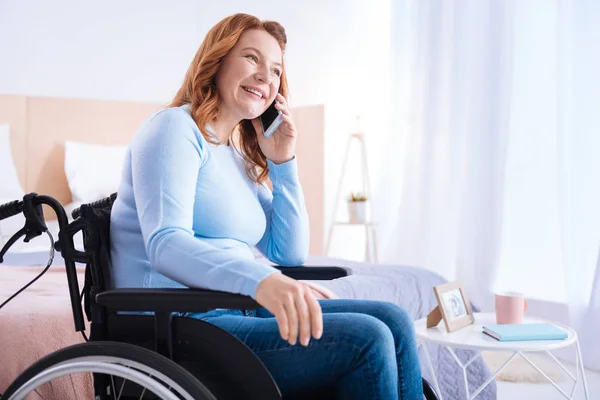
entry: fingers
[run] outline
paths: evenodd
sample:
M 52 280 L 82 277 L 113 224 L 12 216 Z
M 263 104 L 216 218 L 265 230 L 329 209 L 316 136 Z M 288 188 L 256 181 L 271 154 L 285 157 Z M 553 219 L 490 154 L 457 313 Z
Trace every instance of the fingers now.
M 327 299 L 339 299 L 339 295 L 338 297 L 333 291 L 328 288 L 320 286 L 319 286 L 315 289 L 317 290 Z
M 282 116 L 286 116 L 290 118 L 291 121 L 291 115 L 289 111 L 289 106 L 286 99 L 280 94 L 278 93 L 277 97 L 276 98 L 278 102 L 276 102 L 275 107 L 276 109 L 281 111 L 282 112 Z
M 295 346 L 297 339 L 302 346 L 308 346 L 311 336 L 318 340 L 321 337 L 323 328 L 322 315 L 322 311 L 320 306 L 311 289 L 303 286 L 299 285 L 294 297 L 294 307 L 290 306 L 291 307 L 288 311 L 288 316 L 290 333 L 288 343 Z
M 285 114 L 282 114 L 281 117 L 284 125 L 285 124 L 286 124 L 288 129 L 289 129 L 290 133 L 288 136 L 295 136 L 296 128 L 295 130 L 295 125 L 290 116 Z
M 263 280 L 259 285 L 256 292 L 256 301 L 272 313 L 276 319 L 281 337 L 293 346 L 299 341 L 304 346 L 308 346 L 311 336 L 320 340 L 323 330 L 323 319 L 321 307 L 315 296 L 315 292 L 309 286 L 280 274 L 273 274 Z
M 288 340 L 290 329 L 289 324 L 289 320 L 285 309 L 282 305 L 276 313 L 274 313 L 282 339 L 284 340 Z
M 280 116 L 283 122 L 282 126 L 283 128 L 284 124 L 286 129 L 278 129 L 277 132 L 279 132 L 286 136 L 294 138 L 296 137 L 296 128 L 290 113 L 289 109 L 289 105 L 285 97 L 281 93 L 277 93 L 276 98 L 275 108 L 281 112 Z
M 312 292 L 313 297 L 318 300 L 319 299 L 326 299 L 325 292 L 323 292 L 319 286 L 313 286 L 313 284 L 308 281 L 301 280 L 298 282 L 300 282 L 305 286 Z
M 290 297 L 286 305 L 286 309 L 288 317 L 289 325 L 289 337 L 288 341 L 291 346 L 295 345 L 298 338 L 299 326 L 299 318 L 294 297 Z
M 330 289 L 310 281 L 301 281 L 303 284 L 307 286 L 313 290 L 313 292 L 317 294 L 316 296 L 317 298 L 330 299 L 339 299 L 339 296 L 338 296 L 331 290 Z
M 300 330 L 300 343 L 304 346 L 308 346 L 310 340 L 311 334 L 311 317 L 309 312 L 309 308 L 307 304 L 306 297 L 311 297 L 312 293 L 308 290 L 304 290 L 306 294 L 298 299 L 297 309 L 298 311 Z
M 306 296 L 306 299 L 309 310 L 311 320 L 310 322 L 312 330 L 312 336 L 316 339 L 320 339 L 322 335 L 323 331 L 323 323 L 322 310 L 320 305 L 317 300 L 314 296 Z
M 276 96 L 277 103 L 276 101 L 275 107 L 283 112 L 284 114 L 289 115 L 289 108 L 288 103 L 284 96 L 279 93 Z
M 276 103 L 275 106 L 276 109 L 281 111 L 282 113 L 282 115 L 290 117 L 290 115 L 289 111 L 286 106 L 285 106 L 281 104 Z

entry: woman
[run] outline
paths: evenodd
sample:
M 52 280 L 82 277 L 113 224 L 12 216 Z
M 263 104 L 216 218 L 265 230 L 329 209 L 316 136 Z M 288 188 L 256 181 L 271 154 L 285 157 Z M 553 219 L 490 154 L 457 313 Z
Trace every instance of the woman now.
M 317 285 L 288 278 L 269 265 L 255 261 L 252 250 L 254 246 L 270 260 L 284 266 L 302 265 L 308 253 L 308 220 L 294 154 L 297 132 L 287 104 L 287 85 L 283 56 L 287 39 L 283 27 L 275 22 L 262 22 L 251 15 L 237 14 L 223 20 L 210 30 L 191 64 L 182 86 L 169 107 L 152 116 L 135 135 L 129 149 L 118 198 L 114 205 L 111 220 L 111 250 L 115 287 L 200 287 L 252 296 L 263 308 L 251 311 L 217 310 L 189 315 L 216 325 L 236 336 L 254 351 L 271 373 L 284 395 L 300 393 L 302 388 L 335 387 L 339 399 L 422 399 L 421 375 L 412 321 L 404 310 L 390 303 L 336 299 L 333 293 Z M 259 117 L 275 99 L 284 121 L 272 137 L 265 139 Z M 273 193 L 263 183 L 268 176 L 273 183 Z

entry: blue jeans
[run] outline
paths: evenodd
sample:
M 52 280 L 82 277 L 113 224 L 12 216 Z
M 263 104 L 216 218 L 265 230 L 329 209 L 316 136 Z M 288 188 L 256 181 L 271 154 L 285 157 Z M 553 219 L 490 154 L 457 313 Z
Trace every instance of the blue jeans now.
M 405 310 L 391 303 L 379 301 L 334 299 L 320 301 L 323 313 L 323 336 L 318 340 L 312 338 L 307 347 L 301 346 L 298 339 L 296 346 L 292 346 L 280 337 L 276 320 L 270 312 L 263 308 L 248 311 L 228 310 L 215 310 L 210 312 L 190 314 L 190 317 L 203 320 L 224 329 L 244 342 L 259 357 L 271 374 L 284 396 L 295 396 L 303 393 L 306 388 L 330 390 L 341 400 L 386 400 L 403 399 L 414 400 L 423 398 L 421 373 L 412 318 Z

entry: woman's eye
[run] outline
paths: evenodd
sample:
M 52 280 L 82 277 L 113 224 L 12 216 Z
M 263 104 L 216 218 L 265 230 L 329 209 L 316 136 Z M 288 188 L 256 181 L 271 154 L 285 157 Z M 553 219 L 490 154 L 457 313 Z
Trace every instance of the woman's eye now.
M 253 62 L 257 62 L 258 61 L 256 56 L 252 55 L 247 55 L 246 58 L 247 58 L 253 61 Z
M 280 77 L 281 75 L 281 71 L 278 69 L 274 69 L 273 72 L 274 72 L 276 76 Z

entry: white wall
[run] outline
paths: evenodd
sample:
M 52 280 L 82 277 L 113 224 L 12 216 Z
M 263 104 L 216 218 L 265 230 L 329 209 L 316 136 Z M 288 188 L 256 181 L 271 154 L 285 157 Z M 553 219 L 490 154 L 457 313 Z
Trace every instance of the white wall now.
M 0 93 L 44 96 L 168 102 L 174 95 L 195 52 L 209 28 L 224 17 L 237 12 L 251 13 L 262 19 L 278 20 L 286 29 L 288 36 L 287 64 L 290 84 L 292 105 L 326 104 L 326 214 L 328 223 L 347 133 L 355 128 L 355 114 L 362 114 L 363 125 L 370 136 L 370 150 L 374 151 L 385 125 L 379 111 L 389 105 L 388 79 L 389 63 L 389 16 L 390 0 L 367 1 L 349 0 L 286 2 L 267 0 L 254 1 L 234 0 L 224 2 L 181 0 L 108 0 L 93 2 L 66 0 L 0 0 Z M 360 246 L 342 245 L 343 241 L 335 240 L 333 252 L 351 257 L 361 257 Z M 373 162 L 371 176 L 376 175 L 379 166 Z M 352 253 L 343 249 L 360 249 Z

